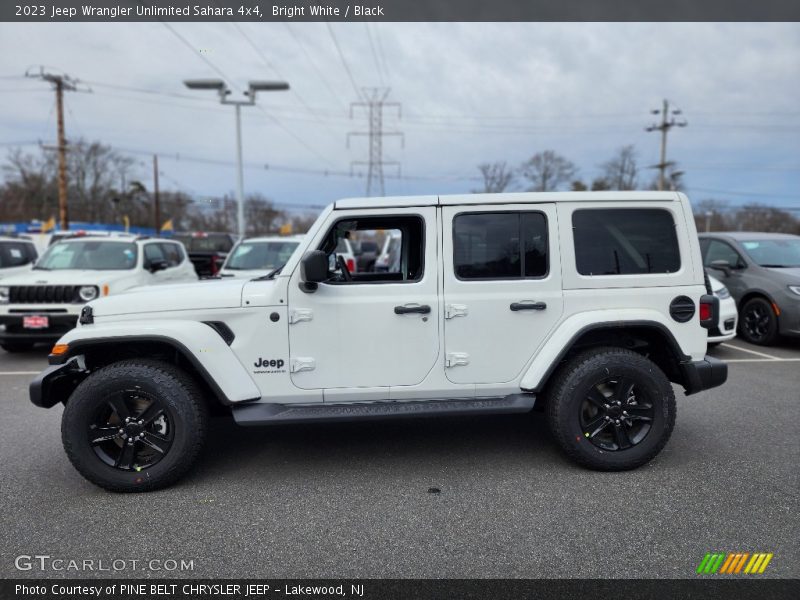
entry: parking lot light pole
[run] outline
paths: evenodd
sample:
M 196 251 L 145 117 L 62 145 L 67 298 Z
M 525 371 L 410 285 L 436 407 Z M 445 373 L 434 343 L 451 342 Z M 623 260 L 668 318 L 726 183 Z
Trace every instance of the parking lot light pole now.
M 237 205 L 237 225 L 238 235 L 243 238 L 245 234 L 243 178 L 242 142 L 241 129 L 241 107 L 254 105 L 257 91 L 284 91 L 289 89 L 289 83 L 277 81 L 250 81 L 248 90 L 244 92 L 247 100 L 231 100 L 227 98 L 231 93 L 224 81 L 217 79 L 201 79 L 199 80 L 185 80 L 184 84 L 190 89 L 199 90 L 216 90 L 222 104 L 235 106 L 237 161 L 237 179 L 236 183 Z

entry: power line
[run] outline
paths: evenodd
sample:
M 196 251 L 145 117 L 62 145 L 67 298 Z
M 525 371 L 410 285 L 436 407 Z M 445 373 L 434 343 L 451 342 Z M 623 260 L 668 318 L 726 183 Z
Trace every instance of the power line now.
M 382 70 L 378 58 L 372 36 L 369 27 L 369 22 L 364 20 L 364 24 L 371 52 L 375 65 L 376 71 L 378 75 L 381 87 L 385 85 Z
M 294 31 L 288 22 L 284 20 L 284 24 L 291 35 L 309 62 L 311 64 L 319 79 L 325 86 L 333 97 L 337 100 L 342 108 L 345 109 L 345 103 L 339 95 L 329 83 L 311 55 L 299 37 Z
M 335 46 L 344 68 L 347 74 L 351 84 L 358 98 L 361 98 L 361 92 L 355 81 L 352 73 L 339 44 L 330 23 L 326 21 L 327 28 Z

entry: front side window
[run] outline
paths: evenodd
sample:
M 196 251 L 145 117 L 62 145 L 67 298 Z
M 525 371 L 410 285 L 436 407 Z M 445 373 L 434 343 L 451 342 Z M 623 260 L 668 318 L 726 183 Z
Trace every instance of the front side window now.
M 468 213 L 457 215 L 453 221 L 454 270 L 457 277 L 464 280 L 537 278 L 545 276 L 548 272 L 547 249 L 547 222 L 544 214 L 537 212 L 504 212 L 500 213 Z
M 284 266 L 300 243 L 296 241 L 245 241 L 236 246 L 229 258 L 224 268 L 234 270 L 257 270 L 270 271 Z
M 175 243 L 161 243 L 160 246 L 165 257 L 171 267 L 179 265 L 183 259 L 183 254 L 180 245 Z
M 573 212 L 572 221 L 577 271 L 582 275 L 667 274 L 680 270 L 680 255 L 673 217 L 669 211 L 662 209 L 580 209 Z
M 121 270 L 132 269 L 136 266 L 137 254 L 137 248 L 135 243 L 109 241 L 87 240 L 83 241 L 69 241 L 56 243 L 49 248 L 36 265 L 36 269 L 51 270 L 83 269 L 88 270 Z
M 708 241 L 705 253 L 704 266 L 711 266 L 713 262 L 723 260 L 733 267 L 743 266 L 743 262 L 737 251 L 728 244 L 722 241 L 712 239 Z
M 330 283 L 366 283 L 411 282 L 422 280 L 424 270 L 424 227 L 422 218 L 415 215 L 398 215 L 394 216 L 368 217 L 348 219 L 337 222 L 328 234 L 319 248 L 328 254 L 331 273 Z M 360 256 L 362 260 L 358 262 L 352 251 L 354 243 L 358 245 L 364 245 L 376 251 L 372 257 L 365 257 L 362 251 Z M 343 264 L 348 273 L 342 272 Z

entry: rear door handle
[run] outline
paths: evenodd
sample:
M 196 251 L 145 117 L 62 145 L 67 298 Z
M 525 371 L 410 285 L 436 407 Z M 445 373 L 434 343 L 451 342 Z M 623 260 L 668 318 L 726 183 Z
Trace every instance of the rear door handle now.
M 399 315 L 404 314 L 410 314 L 414 313 L 421 314 L 429 314 L 431 311 L 431 307 L 428 305 L 419 305 L 417 306 L 398 306 L 394 307 L 394 313 Z
M 510 304 L 510 311 L 535 310 L 545 310 L 547 306 L 545 302 L 533 302 L 528 301 L 524 302 L 517 302 Z

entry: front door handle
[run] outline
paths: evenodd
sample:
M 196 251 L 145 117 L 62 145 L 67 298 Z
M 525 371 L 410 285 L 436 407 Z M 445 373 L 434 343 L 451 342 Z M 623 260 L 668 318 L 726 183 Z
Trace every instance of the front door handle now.
M 416 306 L 398 306 L 394 307 L 394 313 L 399 315 L 416 313 L 419 314 L 429 314 L 431 311 L 431 307 L 428 305 L 418 305 Z
M 546 302 L 534 302 L 526 301 L 524 302 L 517 302 L 510 304 L 510 311 L 535 310 L 546 310 Z

